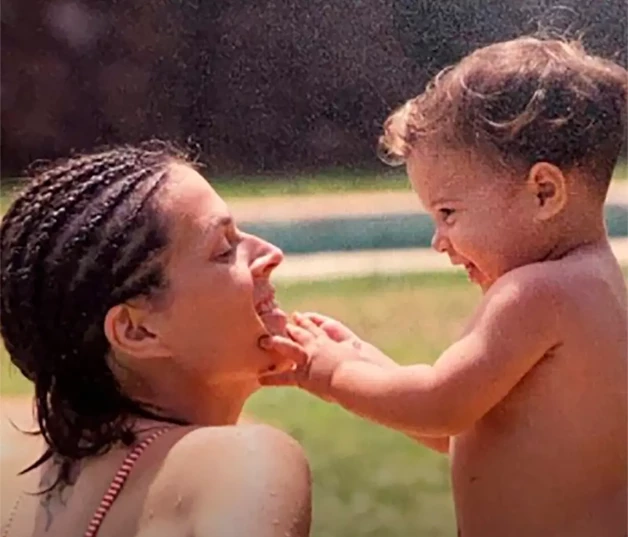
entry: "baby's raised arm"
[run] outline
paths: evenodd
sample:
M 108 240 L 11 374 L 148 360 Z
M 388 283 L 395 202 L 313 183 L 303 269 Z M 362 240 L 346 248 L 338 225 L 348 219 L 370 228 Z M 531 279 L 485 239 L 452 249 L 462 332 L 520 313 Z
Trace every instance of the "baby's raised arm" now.
M 506 395 L 534 365 L 560 343 L 558 324 L 561 302 L 558 289 L 537 270 L 521 270 L 505 277 L 488 292 L 465 335 L 445 351 L 433 366 L 421 364 L 395 368 L 383 368 L 359 358 L 353 347 L 332 341 L 314 324 L 305 319 L 290 328 L 291 337 L 306 348 L 310 356 L 309 365 L 295 372 L 295 380 L 300 386 L 361 416 L 396 429 L 428 436 L 446 436 L 458 434 L 479 419 Z

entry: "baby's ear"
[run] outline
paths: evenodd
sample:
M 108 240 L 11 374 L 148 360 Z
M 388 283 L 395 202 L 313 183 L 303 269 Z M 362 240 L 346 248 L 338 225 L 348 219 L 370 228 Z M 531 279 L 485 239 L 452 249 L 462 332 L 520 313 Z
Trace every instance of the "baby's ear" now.
M 158 331 L 152 326 L 150 313 L 142 308 L 127 304 L 120 304 L 113 307 L 107 312 L 104 323 L 104 332 L 112 348 L 117 351 L 135 358 L 144 359 L 165 357 L 169 355 L 168 350 L 161 340 Z
M 548 220 L 555 216 L 562 211 L 566 204 L 568 195 L 566 178 L 560 168 L 552 164 L 545 162 L 540 162 L 533 165 L 528 172 L 527 186 L 530 193 L 534 196 L 534 200 L 537 211 L 536 219 L 540 220 Z

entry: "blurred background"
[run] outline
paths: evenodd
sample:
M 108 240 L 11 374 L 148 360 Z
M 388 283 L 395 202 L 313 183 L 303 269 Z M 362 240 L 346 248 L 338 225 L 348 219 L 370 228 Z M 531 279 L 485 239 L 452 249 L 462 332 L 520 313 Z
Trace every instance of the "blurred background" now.
M 422 91 L 429 77 L 477 47 L 528 33 L 549 33 L 581 37 L 589 50 L 627 66 L 627 0 L 469 0 L 465 1 L 371 0 L 215 0 L 1 0 L 1 211 L 6 208 L 25 168 L 35 159 L 49 159 L 101 145 L 160 137 L 188 147 L 206 164 L 205 172 L 228 202 L 242 226 L 279 244 L 289 254 L 277 277 L 278 294 L 286 310 L 316 310 L 337 317 L 401 362 L 432 362 L 459 333 L 479 296 L 463 277 L 427 251 L 432 227 L 410 191 L 402 169 L 388 169 L 375 158 L 374 147 L 384 119 L 393 108 Z M 314 473 L 314 537 L 452 536 L 456 534 L 446 458 L 394 433 L 291 389 L 265 390 L 252 398 L 246 414 L 286 429 L 304 445 Z M 626 165 L 623 161 L 618 167 L 607 209 L 607 222 L 618 252 L 625 254 L 628 229 Z M 13 369 L 3 351 L 0 384 L 4 417 L 7 412 L 29 412 L 30 385 Z M 3 418 L 2 449 L 13 440 Z
M 412 0 L 279 0 L 248 2 L 240 0 L 205 1 L 195 0 L 1 0 L 2 48 L 1 110 L 3 175 L 17 175 L 33 158 L 47 158 L 105 143 L 134 141 L 155 136 L 197 145 L 214 172 L 223 174 L 296 171 L 334 167 L 377 167 L 372 148 L 382 122 L 391 109 L 422 90 L 427 79 L 477 46 L 542 29 L 582 36 L 590 50 L 626 63 L 626 0 L 562 0 L 558 2 L 531 0 L 476 0 L 435 2 Z

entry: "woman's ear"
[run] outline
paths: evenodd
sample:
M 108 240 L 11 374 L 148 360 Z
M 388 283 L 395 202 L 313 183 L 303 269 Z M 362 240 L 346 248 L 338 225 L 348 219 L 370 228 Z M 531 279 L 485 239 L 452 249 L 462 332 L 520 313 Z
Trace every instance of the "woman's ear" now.
M 555 216 L 562 211 L 566 204 L 568 195 L 567 182 L 563 172 L 555 165 L 545 162 L 540 162 L 533 165 L 528 172 L 527 186 L 529 191 L 534 197 L 534 201 L 536 209 L 536 220 L 548 220 Z
M 117 351 L 136 358 L 162 358 L 170 355 L 169 350 L 160 338 L 159 334 L 150 321 L 150 313 L 145 309 L 125 303 L 110 308 L 105 317 L 104 324 L 104 332 L 112 348 Z

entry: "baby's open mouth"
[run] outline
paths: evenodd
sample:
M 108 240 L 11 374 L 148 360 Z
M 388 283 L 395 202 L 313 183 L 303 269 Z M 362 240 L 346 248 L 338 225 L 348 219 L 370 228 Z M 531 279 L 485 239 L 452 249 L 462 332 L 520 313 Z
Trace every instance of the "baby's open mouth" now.
M 470 263 L 465 263 L 464 267 L 465 267 L 469 280 L 475 283 L 480 283 L 481 275 L 478 268 L 474 264 L 469 262 Z

